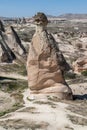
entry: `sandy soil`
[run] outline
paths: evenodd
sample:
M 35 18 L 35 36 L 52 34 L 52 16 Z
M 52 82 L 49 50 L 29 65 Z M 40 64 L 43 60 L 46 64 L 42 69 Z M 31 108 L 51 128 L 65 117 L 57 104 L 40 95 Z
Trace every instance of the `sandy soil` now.
M 9 93 L 5 93 L 2 91 L 0 91 L 0 112 L 3 111 L 4 111 L 11 108 L 15 103 L 15 100 L 12 96 L 11 98 Z
M 33 100 L 31 101 L 28 96 L 29 96 L 29 91 L 30 90 L 26 89 L 23 94 L 24 96 L 24 107 L 14 112 L 8 114 L 0 118 L 0 130 L 87 130 L 87 115 L 84 115 L 83 117 L 82 113 L 77 113 L 80 108 L 80 102 L 72 101 L 63 101 L 55 100 L 51 98 L 39 99 Z M 75 110 L 75 108 L 79 108 L 77 109 Z M 75 111 L 73 111 L 74 108 Z

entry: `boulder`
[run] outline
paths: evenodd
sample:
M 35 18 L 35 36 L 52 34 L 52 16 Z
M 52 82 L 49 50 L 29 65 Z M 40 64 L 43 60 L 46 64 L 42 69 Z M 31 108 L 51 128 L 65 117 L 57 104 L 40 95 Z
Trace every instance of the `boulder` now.
M 73 61 L 73 69 L 75 73 L 80 73 L 84 71 L 87 71 L 87 57 L 83 57 L 81 58 L 82 57 L 78 58 L 74 63 Z
M 63 75 L 64 67 L 65 66 L 67 67 L 66 61 L 63 56 L 58 47 L 55 40 L 52 35 L 47 32 L 46 27 L 48 23 L 48 21 L 46 15 L 43 13 L 37 13 L 34 18 L 34 21 L 36 25 L 36 31 L 32 39 L 32 41 L 29 48 L 29 52 L 27 61 L 27 65 L 28 81 L 30 92 L 30 94 L 37 95 L 41 94 L 48 95 L 48 96 L 51 95 L 56 96 L 61 99 L 72 99 L 72 92 L 68 85 L 66 83 Z

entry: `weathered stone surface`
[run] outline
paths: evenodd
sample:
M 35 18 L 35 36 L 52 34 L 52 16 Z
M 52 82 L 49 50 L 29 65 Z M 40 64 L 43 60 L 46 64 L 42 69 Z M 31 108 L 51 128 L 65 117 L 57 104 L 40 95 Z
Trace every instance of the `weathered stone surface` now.
M 26 50 L 22 44 L 20 39 L 18 35 L 12 26 L 10 27 L 6 30 L 6 31 L 4 35 L 4 38 L 9 47 L 15 52 L 21 55 L 24 53 L 26 53 Z
M 16 59 L 16 58 L 15 54 L 14 54 L 5 41 L 3 35 L 1 31 L 0 30 L 0 35 L 2 39 L 2 41 L 0 41 L 0 45 L 2 50 L 1 51 L 0 56 L 0 60 L 1 62 L 5 62 L 9 63 L 14 62 L 12 61 Z
M 0 31 L 6 32 L 5 31 L 4 26 L 2 21 L 0 19 Z
M 73 64 L 73 68 L 76 73 L 81 73 L 83 71 L 87 71 L 87 57 L 81 57 L 83 58 L 78 58 Z
M 12 60 L 19 59 L 24 59 L 23 61 L 23 63 L 25 59 L 26 61 L 26 54 L 27 52 L 18 35 L 13 27 L 14 26 L 11 26 L 6 29 L 4 29 L 4 27 L 2 23 L 0 21 L 0 27 L 1 25 L 0 32 L 0 62 L 10 62 L 10 63 L 14 61 Z M 3 26 L 3 30 L 2 28 Z
M 48 34 L 47 30 L 46 32 L 47 19 L 45 15 L 40 13 L 36 15 L 35 16 L 35 22 L 37 26 L 36 29 L 36 31 L 33 37 L 32 42 L 30 46 L 29 53 L 28 57 L 27 64 L 28 77 L 29 87 L 31 91 L 31 93 L 40 94 L 54 94 L 60 98 L 63 99 L 72 99 L 72 92 L 71 90 L 66 83 L 63 76 L 64 66 L 62 66 L 65 60 L 63 56 L 59 50 L 59 49 L 54 39 L 51 34 Z M 66 63 L 65 61 L 65 65 L 66 67 Z

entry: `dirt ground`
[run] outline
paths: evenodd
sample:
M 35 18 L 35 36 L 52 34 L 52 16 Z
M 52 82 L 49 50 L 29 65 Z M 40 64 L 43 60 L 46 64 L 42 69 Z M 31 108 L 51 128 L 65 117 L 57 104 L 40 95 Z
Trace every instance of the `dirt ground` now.
M 29 96 L 29 91 L 28 89 L 24 89 L 26 90 L 22 93 L 23 95 L 23 106 L 12 112 L 7 113 L 4 115 L 0 117 L 0 130 L 87 130 L 87 100 L 85 99 L 76 99 L 72 101 L 61 100 L 61 102 L 59 99 L 51 97 L 48 98 L 48 97 L 40 99 L 30 99 Z M 0 92 L 0 105 L 3 109 L 11 108 L 12 106 L 15 102 L 14 98 L 9 96 L 9 94 L 2 92 Z M 1 105 L 2 104 L 3 101 L 3 105 Z M 75 98 L 77 98 L 76 96 Z M 1 111 L 1 107 L 0 108 Z M 72 85 L 71 86 L 72 88 Z M 2 99 L 4 100 L 1 100 Z

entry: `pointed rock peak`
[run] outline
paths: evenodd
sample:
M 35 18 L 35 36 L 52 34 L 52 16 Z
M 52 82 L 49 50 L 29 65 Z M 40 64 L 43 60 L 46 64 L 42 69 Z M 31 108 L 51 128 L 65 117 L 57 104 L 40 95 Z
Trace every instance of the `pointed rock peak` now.
M 27 53 L 25 48 L 21 41 L 21 40 L 18 35 L 13 26 L 11 26 L 7 28 L 6 33 L 7 38 L 6 41 L 9 45 L 11 49 L 12 49 L 19 54 L 22 54 L 20 55 L 25 54 Z M 9 44 L 10 43 L 12 44 Z
M 5 32 L 4 26 L 2 21 L 0 19 L 0 30 L 4 32 Z
M 12 26 L 10 26 L 11 30 L 14 30 L 14 27 Z

